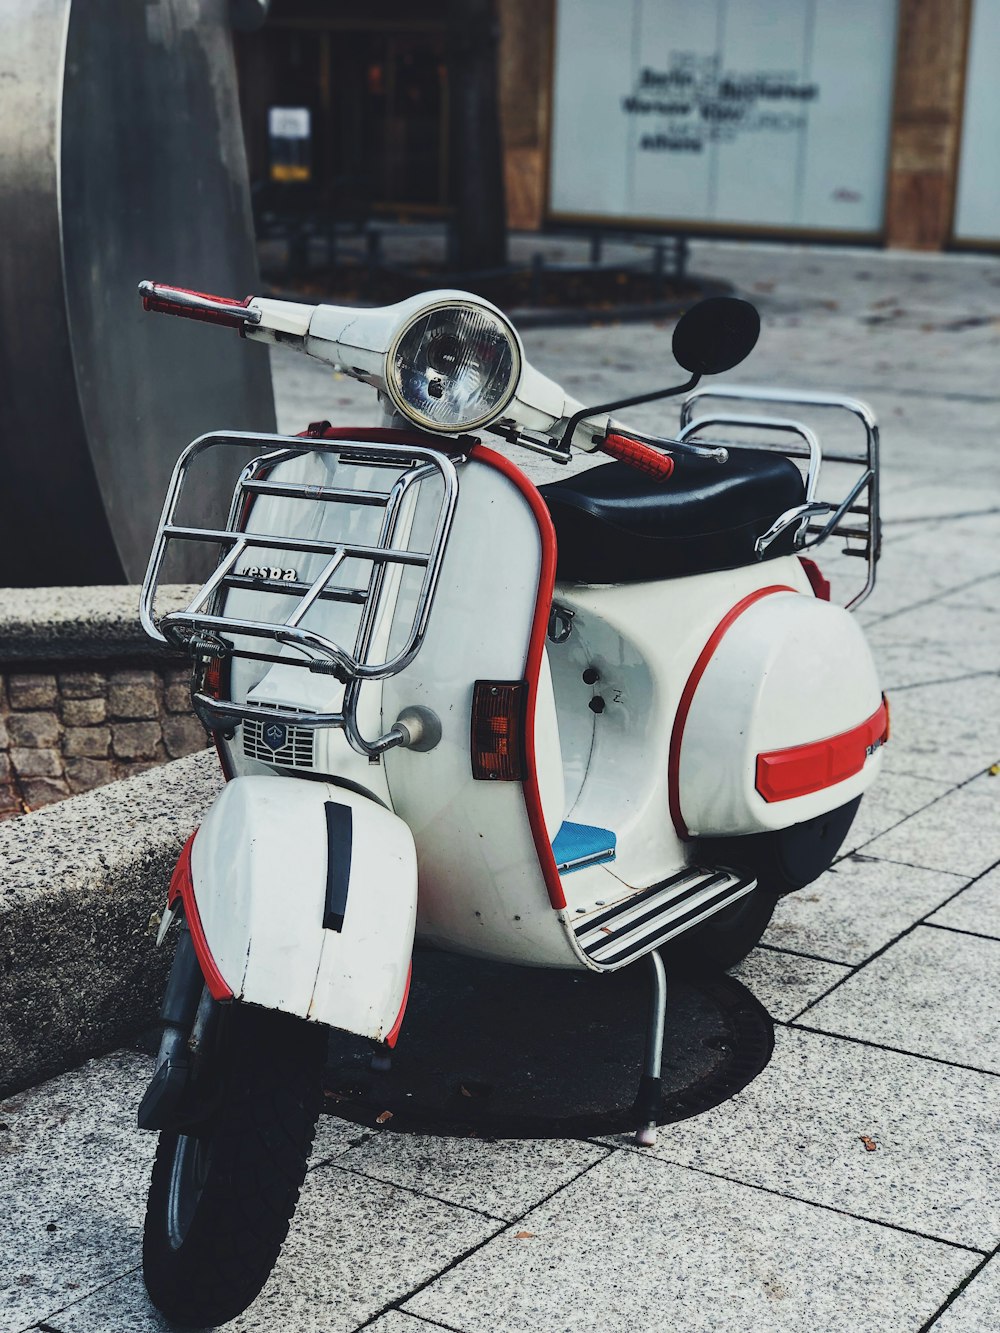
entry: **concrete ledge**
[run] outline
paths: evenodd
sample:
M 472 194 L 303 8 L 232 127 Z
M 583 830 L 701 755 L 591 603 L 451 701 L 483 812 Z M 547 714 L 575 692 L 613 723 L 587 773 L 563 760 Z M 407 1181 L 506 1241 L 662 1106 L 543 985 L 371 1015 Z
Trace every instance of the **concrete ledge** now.
M 135 586 L 33 588 L 0 589 L 0 663 L 84 660 L 92 661 L 110 658 L 158 657 L 168 654 L 145 636 L 138 623 L 139 588 Z M 194 596 L 194 586 L 177 585 L 160 589 L 158 611 L 178 609 Z
M 206 751 L 0 825 L 0 1098 L 116 1045 L 156 1015 L 170 950 L 156 954 L 150 916 L 162 909 L 171 870 L 186 837 L 197 826 L 221 785 L 216 756 Z

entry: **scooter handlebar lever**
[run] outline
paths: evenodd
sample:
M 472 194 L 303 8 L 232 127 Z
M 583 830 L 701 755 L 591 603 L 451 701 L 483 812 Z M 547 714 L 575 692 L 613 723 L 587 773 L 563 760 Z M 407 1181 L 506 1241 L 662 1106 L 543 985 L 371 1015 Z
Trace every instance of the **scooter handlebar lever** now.
M 181 288 L 173 287 L 145 280 L 138 284 L 144 310 L 159 313 L 165 313 L 243 330 L 246 325 L 257 325 L 261 319 L 261 310 L 248 307 L 254 298 L 250 295 L 242 301 Z
M 598 446 L 601 451 L 658 481 L 665 482 L 674 472 L 674 461 L 670 456 L 636 440 L 617 432 L 609 431 L 602 444 Z

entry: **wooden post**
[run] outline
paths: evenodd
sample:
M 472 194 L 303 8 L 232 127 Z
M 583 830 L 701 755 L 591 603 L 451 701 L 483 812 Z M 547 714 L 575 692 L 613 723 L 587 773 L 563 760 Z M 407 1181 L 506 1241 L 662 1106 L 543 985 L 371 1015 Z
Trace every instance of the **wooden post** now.
M 891 246 L 924 250 L 942 249 L 950 238 L 960 142 L 966 54 L 972 0 L 900 0 L 897 82 L 893 120 L 886 215 L 886 242 Z
M 543 224 L 546 207 L 547 172 L 552 72 L 552 45 L 554 34 L 554 0 L 499 0 L 501 27 L 500 56 L 500 95 L 504 152 L 504 167 L 508 223 L 511 228 L 537 230 Z

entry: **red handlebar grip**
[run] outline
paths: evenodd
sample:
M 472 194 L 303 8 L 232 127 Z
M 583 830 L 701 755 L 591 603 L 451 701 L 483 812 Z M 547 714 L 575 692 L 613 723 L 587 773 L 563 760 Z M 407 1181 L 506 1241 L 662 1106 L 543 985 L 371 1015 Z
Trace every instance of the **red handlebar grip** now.
M 674 469 L 674 462 L 671 457 L 637 441 L 616 433 L 609 433 L 601 447 L 602 451 L 616 459 L 659 481 L 666 481 L 671 475 Z
M 249 321 L 248 307 L 252 297 L 241 300 L 170 286 L 145 282 L 140 285 L 143 310 L 168 314 L 240 329 Z

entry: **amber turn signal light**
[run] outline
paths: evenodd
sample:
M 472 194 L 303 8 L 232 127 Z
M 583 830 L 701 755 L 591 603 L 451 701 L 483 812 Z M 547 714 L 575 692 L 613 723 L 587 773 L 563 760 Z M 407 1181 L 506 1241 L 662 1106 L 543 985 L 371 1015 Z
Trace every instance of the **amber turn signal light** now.
M 202 691 L 213 699 L 222 699 L 224 686 L 227 682 L 226 678 L 227 674 L 224 669 L 225 663 L 223 658 L 219 656 L 214 656 L 207 659 L 203 676 Z
M 524 779 L 524 729 L 527 693 L 526 682 L 476 681 L 474 687 L 471 726 L 471 752 L 473 777 L 477 780 L 519 781 Z

